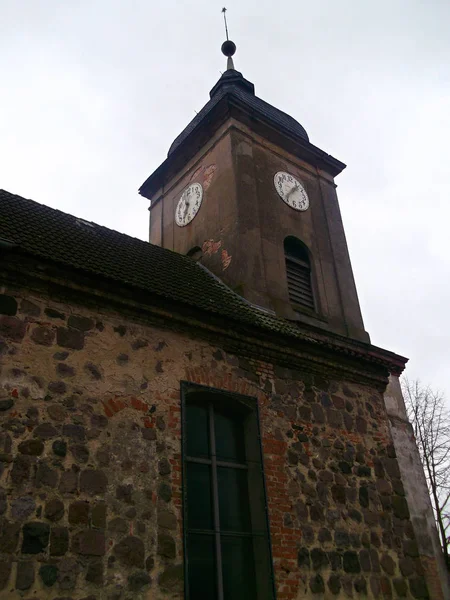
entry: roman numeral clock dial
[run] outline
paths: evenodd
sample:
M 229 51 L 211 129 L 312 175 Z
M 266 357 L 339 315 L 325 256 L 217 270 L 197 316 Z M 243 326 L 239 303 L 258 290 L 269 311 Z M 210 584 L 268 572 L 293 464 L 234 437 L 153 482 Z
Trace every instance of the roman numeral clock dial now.
M 183 192 L 177 204 L 175 211 L 175 221 L 178 226 L 183 227 L 189 224 L 194 219 L 200 208 L 203 197 L 203 186 L 199 183 L 195 183 L 189 185 Z
M 300 211 L 306 211 L 309 207 L 309 199 L 303 184 L 292 175 L 286 172 L 281 171 L 274 174 L 274 185 L 278 194 L 286 204 L 295 210 Z

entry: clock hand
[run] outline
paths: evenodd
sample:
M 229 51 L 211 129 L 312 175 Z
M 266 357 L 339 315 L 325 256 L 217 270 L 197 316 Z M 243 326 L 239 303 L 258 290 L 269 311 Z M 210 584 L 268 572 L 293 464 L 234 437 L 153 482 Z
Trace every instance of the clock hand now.
M 290 199 L 289 198 L 292 194 L 293 193 L 299 188 L 298 184 L 296 185 L 292 188 L 291 189 L 286 196 L 286 200 Z

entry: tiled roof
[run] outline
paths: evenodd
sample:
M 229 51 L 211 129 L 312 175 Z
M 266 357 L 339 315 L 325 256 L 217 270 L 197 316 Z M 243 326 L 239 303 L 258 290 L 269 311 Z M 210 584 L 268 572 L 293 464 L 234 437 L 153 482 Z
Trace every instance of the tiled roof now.
M 101 276 L 157 295 L 240 321 L 262 324 L 268 317 L 252 306 L 203 267 L 188 257 L 73 216 L 22 197 L 0 190 L 0 238 L 12 243 L 20 249 L 30 254 L 81 270 L 96 276 Z
M 271 122 L 276 128 L 308 142 L 309 139 L 305 129 L 292 117 L 266 102 L 255 95 L 253 85 L 245 80 L 239 72 L 232 70 L 228 70 L 222 76 L 211 92 L 211 98 L 207 103 L 187 126 L 177 137 L 172 144 L 168 152 L 169 156 L 191 133 L 204 119 L 207 119 L 209 114 L 217 103 L 225 96 L 235 97 L 239 101 L 248 107 L 253 114 Z
M 385 362 L 390 355 L 398 363 L 396 355 L 350 340 L 331 340 L 328 334 L 307 333 L 294 323 L 271 315 L 250 304 L 203 267 L 188 257 L 87 221 L 0 189 L 0 246 L 7 247 L 11 244 L 20 251 L 67 267 L 71 267 L 92 276 L 94 282 L 99 277 L 148 293 L 150 305 L 152 296 L 163 298 L 226 318 L 231 327 L 241 324 L 260 328 L 269 333 L 285 335 L 320 346 L 332 347 L 345 353 L 368 358 L 367 352 L 373 355 L 372 360 Z

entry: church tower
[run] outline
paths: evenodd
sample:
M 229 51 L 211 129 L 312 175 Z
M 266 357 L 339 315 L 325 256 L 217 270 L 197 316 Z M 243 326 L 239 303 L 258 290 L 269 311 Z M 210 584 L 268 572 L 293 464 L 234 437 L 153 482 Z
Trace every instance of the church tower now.
M 233 42 L 227 40 L 221 49 L 228 58 L 228 68 L 211 90 L 210 100 L 172 143 L 167 158 L 141 186 L 139 193 L 150 200 L 150 242 L 197 259 L 232 289 L 254 305 L 307 327 L 317 328 L 365 342 L 370 341 L 364 328 L 336 193 L 335 177 L 345 168 L 344 164 L 311 143 L 305 130 L 295 119 L 256 96 L 254 85 L 235 69 L 232 57 L 236 48 Z

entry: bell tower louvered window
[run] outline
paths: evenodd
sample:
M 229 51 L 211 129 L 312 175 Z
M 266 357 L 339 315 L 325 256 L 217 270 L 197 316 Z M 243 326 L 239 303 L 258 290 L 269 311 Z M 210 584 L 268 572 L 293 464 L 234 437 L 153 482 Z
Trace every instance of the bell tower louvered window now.
M 311 267 L 308 252 L 305 246 L 296 237 L 290 236 L 285 239 L 284 244 L 286 268 L 289 296 L 291 303 L 296 306 L 315 310 L 315 304 L 312 285 L 311 272 Z

